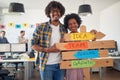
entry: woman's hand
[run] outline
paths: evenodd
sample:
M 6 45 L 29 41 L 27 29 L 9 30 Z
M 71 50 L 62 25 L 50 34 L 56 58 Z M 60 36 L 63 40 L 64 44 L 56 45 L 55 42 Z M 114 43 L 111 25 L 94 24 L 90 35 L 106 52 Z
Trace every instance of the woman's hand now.
M 92 33 L 94 36 L 97 32 L 97 30 L 93 29 L 89 32 Z M 93 39 L 92 40 L 92 41 L 96 41 L 96 38 L 95 38 Z

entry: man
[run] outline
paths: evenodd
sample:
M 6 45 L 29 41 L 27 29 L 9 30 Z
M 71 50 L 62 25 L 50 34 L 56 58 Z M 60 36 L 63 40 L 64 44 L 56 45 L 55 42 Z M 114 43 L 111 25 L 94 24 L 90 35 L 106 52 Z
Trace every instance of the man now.
M 20 36 L 18 38 L 18 42 L 21 43 L 28 43 L 28 39 L 25 39 L 24 34 L 25 36 L 25 31 L 23 30 L 20 31 Z
M 20 43 L 24 44 L 25 42 L 26 46 L 26 51 L 28 51 L 28 39 L 27 39 L 23 36 L 25 36 L 25 31 L 23 30 L 20 31 L 20 36 L 18 36 L 18 43 Z
M 1 31 L 0 34 L 0 44 L 9 43 L 6 37 L 5 36 L 6 32 L 5 31 Z
M 0 44 L 2 44 L 9 43 L 6 37 L 5 36 L 6 32 L 5 31 L 1 31 L 0 34 Z M 0 52 L 0 55 L 4 55 L 4 52 Z M 0 70 L 2 67 L 2 63 L 0 63 Z
M 56 1 L 51 1 L 47 6 L 45 9 L 45 12 L 48 18 L 49 16 L 50 20 L 47 22 L 40 24 L 41 25 L 37 27 L 33 35 L 32 44 L 31 48 L 36 51 L 41 52 L 40 55 L 40 69 L 41 79 L 44 80 L 65 80 L 63 79 L 64 77 L 64 70 L 60 70 L 60 66 L 59 64 L 61 60 L 61 55 L 59 51 L 55 46 L 55 42 L 56 43 L 60 42 L 60 38 L 63 37 L 64 33 L 66 32 L 64 26 L 60 23 L 59 19 L 64 15 L 65 11 L 65 10 L 64 6 L 60 3 Z
M 0 44 L 4 44 L 9 43 L 6 37 L 5 36 L 6 32 L 5 31 L 1 31 L 0 34 Z M 3 53 L 5 52 L 0 52 L 1 55 L 5 54 Z

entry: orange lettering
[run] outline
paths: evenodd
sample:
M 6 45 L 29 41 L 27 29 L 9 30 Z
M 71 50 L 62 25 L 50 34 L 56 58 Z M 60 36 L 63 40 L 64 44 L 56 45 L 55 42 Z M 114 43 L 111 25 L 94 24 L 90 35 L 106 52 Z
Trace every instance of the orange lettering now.
M 71 42 L 67 43 L 65 46 L 64 44 L 64 48 L 71 50 L 81 49 L 85 49 L 88 48 L 88 43 L 86 42 Z

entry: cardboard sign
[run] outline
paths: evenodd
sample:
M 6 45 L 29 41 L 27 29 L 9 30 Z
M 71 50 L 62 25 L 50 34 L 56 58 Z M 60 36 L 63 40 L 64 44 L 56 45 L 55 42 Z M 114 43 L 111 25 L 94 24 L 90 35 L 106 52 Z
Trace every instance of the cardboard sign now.
M 88 32 L 84 32 L 80 33 L 74 33 L 70 34 L 71 41 L 72 39 L 73 41 L 76 40 L 92 40 L 95 36 L 92 34 Z
M 81 53 L 82 50 L 81 51 L 66 51 L 66 52 L 62 52 L 62 60 L 73 60 L 76 59 L 76 56 L 74 56 L 77 53 L 77 57 L 79 57 L 78 59 L 88 56 L 88 57 L 93 57 L 92 55 L 93 53 L 91 53 L 91 49 L 90 52 L 89 51 L 87 53 L 90 53 L 88 55 L 86 54 L 86 51 Z M 98 54 L 99 53 L 99 57 L 108 57 L 108 50 L 107 49 L 106 50 L 99 50 Z M 94 57 L 98 57 L 94 55 Z M 80 53 L 79 53 L 80 52 Z M 84 54 L 83 53 L 84 53 Z M 83 54 L 83 55 L 82 54 Z M 81 57 L 82 56 L 82 57 Z
M 106 58 L 107 59 L 101 58 L 97 59 L 93 59 L 89 61 L 90 60 L 86 61 L 88 60 L 82 61 L 77 60 L 73 61 L 62 61 L 60 64 L 60 69 L 68 69 L 79 68 L 83 67 L 81 68 L 86 67 L 91 67 L 89 66 L 94 67 L 100 67 L 113 66 L 113 59 L 109 58 L 108 59 Z
M 94 61 L 90 60 L 73 60 L 72 62 L 71 60 L 71 65 L 72 63 L 71 67 L 74 68 L 80 68 L 91 67 L 96 63 Z
M 88 41 L 84 42 L 74 42 L 60 43 L 56 43 L 56 47 L 60 50 L 78 50 L 91 49 L 99 49 L 103 48 L 101 49 L 106 48 L 115 48 L 115 41 L 113 40 L 105 40 L 103 41 L 94 41 L 86 42 Z
M 88 48 L 88 43 L 86 42 L 71 42 L 67 43 L 65 46 L 64 44 L 64 48 L 69 49 L 74 49 L 72 50 L 77 49 L 84 49 Z
M 98 39 L 102 39 L 105 35 L 104 33 L 100 32 L 95 33 L 95 34 L 88 32 L 83 32 L 79 33 L 73 33 L 65 34 L 64 36 L 64 40 L 67 41 L 75 41 L 88 40 Z
M 84 50 L 82 51 L 77 51 L 74 55 L 74 57 L 78 59 L 91 58 L 95 58 L 99 57 L 98 50 Z

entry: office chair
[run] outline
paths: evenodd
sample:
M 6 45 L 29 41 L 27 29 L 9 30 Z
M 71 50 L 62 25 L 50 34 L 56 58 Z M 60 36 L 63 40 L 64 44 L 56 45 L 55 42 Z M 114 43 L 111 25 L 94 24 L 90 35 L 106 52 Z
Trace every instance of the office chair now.
M 3 80 L 9 80 L 7 78 L 9 73 L 11 73 L 6 69 L 2 69 L 2 63 L 0 63 L 0 78 Z

